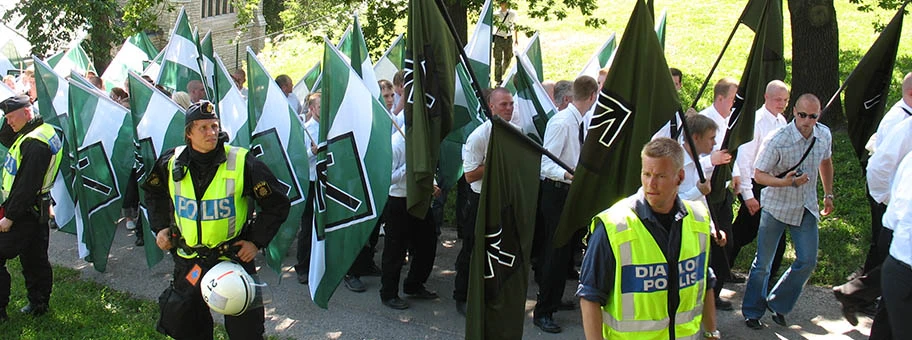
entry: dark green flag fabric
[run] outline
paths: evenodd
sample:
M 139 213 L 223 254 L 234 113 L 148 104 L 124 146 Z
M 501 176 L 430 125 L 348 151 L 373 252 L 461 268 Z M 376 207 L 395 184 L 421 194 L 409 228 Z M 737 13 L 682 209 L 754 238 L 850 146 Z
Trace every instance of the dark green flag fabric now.
M 635 192 L 640 185 L 640 151 L 655 132 L 671 119 L 681 106 L 671 78 L 663 51 L 653 28 L 653 21 L 643 0 L 638 0 L 625 30 L 613 63 L 601 90 L 569 192 L 564 211 L 553 241 L 555 246 L 566 244 L 572 234 L 588 225 L 594 215 L 609 207 L 617 201 Z
M 737 95 L 733 106 L 728 128 L 720 149 L 727 149 L 734 159 L 737 155 L 737 147 L 753 139 L 753 134 L 756 109 L 763 105 L 766 86 L 771 80 L 783 80 L 785 76 L 785 66 L 782 41 L 783 37 L 781 0 L 770 0 L 766 1 L 751 1 L 745 11 L 745 19 L 741 20 L 755 31 L 752 47 L 740 81 Z M 713 191 L 706 197 L 710 203 L 718 203 L 725 199 L 726 183 L 732 179 L 732 163 L 714 167 L 711 179 Z M 756 26 L 752 26 L 752 20 L 760 3 L 765 5 L 760 12 Z
M 405 99 L 407 186 L 407 206 L 410 213 L 414 216 L 424 217 L 430 205 L 438 159 L 440 143 L 453 127 L 453 105 L 457 48 L 453 37 L 442 14 L 433 1 L 421 0 L 409 0 L 405 78 Z
M 876 130 L 885 113 L 885 107 L 902 29 L 904 10 L 905 5 L 899 10 L 852 72 L 844 82 L 844 110 L 848 125 L 849 138 L 860 161 L 868 157 L 864 146 Z
M 534 232 L 541 155 L 528 139 L 515 127 L 496 116 L 492 119 L 492 129 L 485 162 L 485 169 L 476 222 L 475 236 L 476 240 L 471 257 L 465 333 L 467 339 L 521 339 L 526 316 L 525 309 L 532 241 Z

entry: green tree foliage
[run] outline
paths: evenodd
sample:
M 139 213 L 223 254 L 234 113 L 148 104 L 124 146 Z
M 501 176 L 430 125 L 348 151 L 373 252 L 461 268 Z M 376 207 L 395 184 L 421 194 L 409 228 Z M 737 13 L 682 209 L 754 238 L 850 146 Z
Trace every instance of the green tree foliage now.
M 120 43 L 125 35 L 131 35 L 139 31 L 155 27 L 156 10 L 166 10 L 170 7 L 158 6 L 167 3 L 163 0 L 129 0 L 121 10 L 116 0 L 57 0 L 53 1 L 18 1 L 15 7 L 3 14 L 3 21 L 8 22 L 17 17 L 22 18 L 16 28 L 26 28 L 28 41 L 33 45 L 32 53 L 43 57 L 63 49 L 83 32 L 87 33 L 83 45 L 98 70 L 103 70 L 112 58 L 111 49 Z

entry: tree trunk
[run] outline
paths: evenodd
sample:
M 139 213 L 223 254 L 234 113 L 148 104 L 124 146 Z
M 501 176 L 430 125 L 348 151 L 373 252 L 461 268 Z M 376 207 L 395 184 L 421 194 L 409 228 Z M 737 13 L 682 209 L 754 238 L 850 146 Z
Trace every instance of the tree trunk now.
M 468 27 L 467 20 L 467 7 L 465 1 L 459 0 L 446 0 L 444 3 L 454 25 L 457 33 L 463 45 L 467 43 L 468 32 L 467 34 Z
M 814 94 L 820 99 L 822 107 L 826 106 L 830 99 L 839 87 L 839 58 L 838 27 L 833 0 L 789 0 L 788 4 L 791 15 L 791 21 L 793 40 L 792 80 L 791 105 L 801 94 L 808 93 Z M 819 121 L 831 128 L 842 128 L 846 125 L 842 111 L 841 100 L 837 97 L 832 105 L 836 105 Z

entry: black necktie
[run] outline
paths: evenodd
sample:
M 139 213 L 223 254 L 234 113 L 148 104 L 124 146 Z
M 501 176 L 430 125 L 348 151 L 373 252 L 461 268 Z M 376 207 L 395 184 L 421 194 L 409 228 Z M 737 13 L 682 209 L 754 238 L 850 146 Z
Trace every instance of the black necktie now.
M 581 122 L 579 125 L 579 134 L 578 136 L 580 145 L 582 146 L 584 143 L 584 130 L 585 132 L 584 126 L 584 122 Z

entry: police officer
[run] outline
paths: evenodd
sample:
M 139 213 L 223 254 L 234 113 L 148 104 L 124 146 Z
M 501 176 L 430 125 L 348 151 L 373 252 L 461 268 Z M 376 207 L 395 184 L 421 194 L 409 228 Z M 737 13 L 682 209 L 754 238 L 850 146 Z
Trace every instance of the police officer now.
M 596 216 L 591 224 L 587 251 L 583 261 L 579 288 L 580 304 L 586 338 L 659 339 L 698 338 L 702 321 L 703 337 L 717 339 L 721 336 L 715 326 L 713 285 L 716 278 L 709 269 L 708 251 L 711 240 L 709 218 L 706 207 L 702 202 L 681 200 L 678 196 L 678 186 L 684 179 L 683 150 L 679 144 L 670 138 L 659 138 L 648 143 L 642 151 L 641 191 L 619 202 Z
M 161 155 L 144 184 L 151 217 L 151 228 L 157 234 L 156 243 L 162 250 L 173 250 L 174 274 L 171 286 L 159 298 L 161 313 L 157 330 L 178 339 L 212 339 L 213 322 L 209 309 L 201 297 L 199 280 L 212 266 L 225 259 L 236 259 L 249 274 L 255 277 L 256 272 L 253 260 L 258 250 L 267 246 L 288 214 L 289 202 L 282 187 L 268 168 L 246 149 L 225 144 L 227 137 L 221 130 L 212 102 L 202 101 L 189 107 L 185 119 L 185 140 L 187 145 L 168 150 Z M 263 339 L 265 309 L 255 301 L 252 308 L 238 316 L 225 316 L 225 326 L 230 339 Z M 247 220 L 254 209 L 251 199 L 256 201 L 259 209 L 254 220 Z
M 47 313 L 52 286 L 52 271 L 48 258 L 49 230 L 47 226 L 49 197 L 60 162 L 61 141 L 54 129 L 32 113 L 28 95 L 13 96 L 0 103 L 7 122 L 0 129 L 0 143 L 10 149 L 3 168 L 2 189 L 3 203 L 0 210 L 0 284 L 0 322 L 7 320 L 6 308 L 9 302 L 10 288 L 10 276 L 6 268 L 6 261 L 19 255 L 27 290 L 28 305 L 19 311 L 36 316 Z

